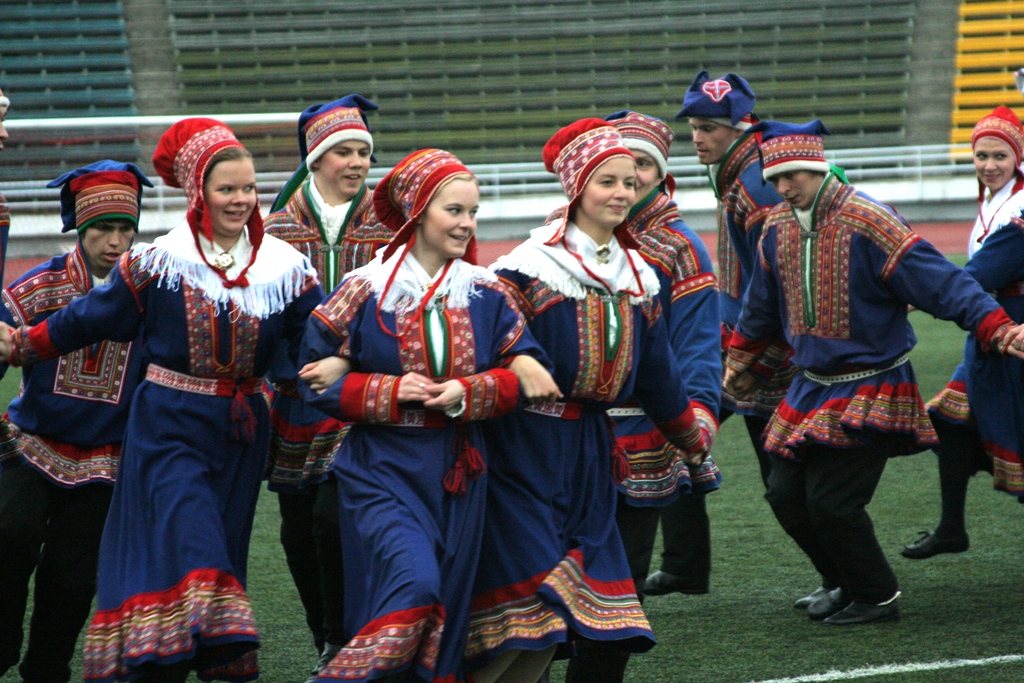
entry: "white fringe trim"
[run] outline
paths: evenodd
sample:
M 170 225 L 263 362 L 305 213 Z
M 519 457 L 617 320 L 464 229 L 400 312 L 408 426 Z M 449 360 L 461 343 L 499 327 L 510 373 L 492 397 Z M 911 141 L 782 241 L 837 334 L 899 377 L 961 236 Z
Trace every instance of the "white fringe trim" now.
M 596 290 L 584 284 L 572 273 L 564 268 L 557 262 L 543 254 L 540 248 L 535 248 L 525 243 L 508 254 L 499 257 L 491 267 L 492 271 L 505 269 L 519 272 L 529 277 L 540 280 L 557 292 L 570 299 L 584 300 Z M 653 299 L 660 291 L 660 282 L 656 275 L 642 259 L 637 267 L 644 290 L 643 296 L 629 295 L 630 304 L 636 305 Z
M 315 276 L 315 271 L 303 261 L 285 270 L 280 277 L 272 281 L 242 287 L 226 288 L 219 276 L 208 265 L 186 259 L 154 245 L 139 245 L 133 249 L 138 251 L 140 268 L 157 278 L 157 285 L 176 292 L 183 282 L 191 288 L 201 291 L 208 300 L 225 309 L 230 301 L 244 314 L 262 319 L 281 312 L 302 294 L 308 277 Z

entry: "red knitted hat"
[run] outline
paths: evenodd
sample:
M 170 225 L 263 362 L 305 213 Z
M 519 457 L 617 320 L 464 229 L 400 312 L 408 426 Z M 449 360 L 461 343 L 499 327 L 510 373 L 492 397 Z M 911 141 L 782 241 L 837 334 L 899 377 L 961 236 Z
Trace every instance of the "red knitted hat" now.
M 625 144 L 619 131 L 607 121 L 595 117 L 579 120 L 559 130 L 544 146 L 542 156 L 547 170 L 558 175 L 569 202 L 561 226 L 547 243 L 554 244 L 561 240 L 568 220 L 576 207 L 589 179 L 600 165 L 612 158 L 621 156 L 633 159 L 634 155 Z
M 204 179 L 212 158 L 220 151 L 233 147 L 244 148 L 229 127 L 221 122 L 210 118 L 189 118 L 176 122 L 161 136 L 152 159 L 155 170 L 168 185 L 184 189 L 188 201 L 187 222 L 196 238 L 197 249 L 202 253 L 198 240 L 198 234 L 213 242 L 213 227 L 203 194 Z M 206 262 L 219 273 L 228 286 L 247 284 L 243 276 L 255 259 L 264 235 L 264 227 L 258 200 L 247 223 L 249 239 L 253 249 L 249 265 L 233 280 L 228 281 L 221 270 Z
M 1015 113 L 1009 108 L 1005 106 L 998 106 L 987 116 L 981 119 L 975 126 L 972 132 L 971 143 L 973 147 L 978 139 L 985 137 L 995 137 L 1007 143 L 1011 148 L 1015 156 L 1015 165 L 1019 167 L 1024 159 L 1024 127 Z
M 441 149 L 424 149 L 412 153 L 396 165 L 376 186 L 373 195 L 373 202 L 378 219 L 396 233 L 383 252 L 383 260 L 389 259 L 401 245 L 408 243 L 414 236 L 418 221 L 430 202 L 442 186 L 456 175 L 473 175 L 471 171 L 451 153 Z M 469 241 L 463 260 L 475 264 L 477 252 L 475 235 Z

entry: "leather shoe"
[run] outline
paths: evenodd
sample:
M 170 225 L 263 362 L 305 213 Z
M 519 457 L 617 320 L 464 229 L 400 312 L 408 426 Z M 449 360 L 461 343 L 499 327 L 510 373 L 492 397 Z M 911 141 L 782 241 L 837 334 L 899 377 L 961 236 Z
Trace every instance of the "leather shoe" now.
M 812 603 L 807 608 L 807 613 L 810 619 L 817 621 L 824 620 L 841 611 L 846 607 L 851 604 L 851 600 L 847 598 L 841 588 L 837 588 L 830 591 Z
M 840 626 L 862 624 L 881 621 L 895 621 L 900 619 L 900 608 L 896 598 L 884 604 L 878 605 L 854 601 L 840 611 L 823 620 L 824 624 Z
M 709 592 L 708 585 L 696 586 L 687 582 L 684 578 L 662 571 L 657 571 L 646 578 L 643 588 L 644 596 L 658 596 L 672 593 L 695 594 L 705 594 Z
M 342 646 L 329 643 L 325 643 L 324 648 L 318 660 L 316 665 L 304 683 L 315 683 L 319 675 L 323 670 L 329 664 L 342 648 Z
M 910 559 L 926 559 L 938 554 L 949 553 L 960 553 L 969 549 L 969 536 L 964 533 L 949 537 L 940 536 L 933 532 L 921 532 L 921 537 L 916 541 L 903 547 L 901 555 Z
M 794 609 L 806 609 L 811 604 L 828 593 L 829 589 L 825 588 L 824 586 L 820 586 L 811 593 L 797 600 L 793 604 Z

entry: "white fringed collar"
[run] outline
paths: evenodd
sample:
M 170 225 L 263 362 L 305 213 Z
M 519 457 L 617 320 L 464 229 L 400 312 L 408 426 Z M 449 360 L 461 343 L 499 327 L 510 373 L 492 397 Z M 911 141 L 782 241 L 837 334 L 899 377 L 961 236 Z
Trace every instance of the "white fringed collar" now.
M 404 245 L 385 263 L 382 258 L 382 249 L 368 265 L 350 272 L 348 277 L 360 278 L 370 282 L 373 293 L 381 304 L 381 310 L 387 312 L 407 313 L 416 310 L 435 279 L 429 276 L 413 255 L 408 253 L 408 245 Z M 437 276 L 445 275 L 434 293 L 433 301 L 429 302 L 428 308 L 443 304 L 445 308 L 463 309 L 468 307 L 471 298 L 479 295 L 475 288 L 479 285 L 497 283 L 497 276 L 485 268 L 473 265 L 461 259 L 454 259 L 446 272 L 440 271 Z M 398 270 L 386 293 L 385 288 L 397 265 Z
M 316 278 L 316 272 L 306 257 L 288 244 L 270 235 L 265 235 L 255 261 L 246 274 L 249 286 L 227 288 L 218 274 L 202 260 L 189 226 L 182 225 L 159 237 L 151 244 L 138 244 L 131 249 L 139 256 L 140 268 L 156 277 L 158 285 L 174 290 L 180 286 L 182 281 L 191 288 L 201 291 L 213 303 L 222 306 L 232 303 L 243 313 L 262 319 L 282 311 L 305 291 L 308 277 Z
M 652 299 L 660 292 L 660 281 L 636 249 L 624 249 L 614 238 L 608 245 L 607 263 L 598 263 L 596 243 L 573 223 L 568 223 L 565 234 L 565 241 L 583 260 L 589 270 L 600 277 L 603 282 L 595 279 L 572 253 L 560 242 L 554 245 L 544 244 L 552 236 L 559 220 L 531 231 L 530 238 L 507 255 L 502 256 L 491 266 L 492 270 L 509 269 L 540 280 L 564 296 L 577 300 L 586 298 L 590 290 L 607 291 L 606 284 L 612 288 L 611 295 L 623 291 L 636 292 L 638 288 L 633 268 L 639 273 L 644 294 L 630 294 L 631 303 L 636 304 Z

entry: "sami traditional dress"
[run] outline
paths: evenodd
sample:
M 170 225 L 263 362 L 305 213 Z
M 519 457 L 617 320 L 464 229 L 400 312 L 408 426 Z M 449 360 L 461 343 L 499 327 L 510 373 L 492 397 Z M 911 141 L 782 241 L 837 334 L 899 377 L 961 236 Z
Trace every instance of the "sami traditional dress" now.
M 333 469 L 339 488 L 343 552 L 345 557 L 346 627 L 354 636 L 319 676 L 327 680 L 365 681 L 406 670 L 409 679 L 453 683 L 463 681 L 462 660 L 468 622 L 470 590 L 480 548 L 486 490 L 482 453 L 486 453 L 477 421 L 513 410 L 518 400 L 518 380 L 499 365 L 522 353 L 544 358 L 519 313 L 511 307 L 494 274 L 456 258 L 433 281 L 410 253 L 405 255 L 390 286 L 386 283 L 401 252 L 385 263 L 379 255 L 368 267 L 356 270 L 318 307 L 309 321 L 301 357 L 306 362 L 338 354 L 352 361 L 353 371 L 318 397 L 306 394 L 316 408 L 336 418 L 355 422 L 337 454 Z M 454 418 L 416 403 L 397 403 L 399 379 L 412 371 L 441 380 L 457 377 L 466 388 L 464 412 Z
M 287 245 L 267 235 L 247 275 L 248 285 L 228 289 L 200 256 L 189 228 L 183 225 L 149 245 L 137 245 L 122 258 L 106 286 L 76 300 L 15 339 L 15 352 L 24 364 L 49 358 L 107 339 L 129 341 L 141 333 L 141 350 L 150 365 L 134 394 L 115 491 L 101 545 L 97 610 L 87 633 L 84 668 L 86 681 L 131 680 L 145 662 L 165 664 L 194 659 L 201 680 L 247 681 L 257 678 L 256 651 L 260 643 L 245 587 L 249 538 L 262 476 L 269 433 L 268 410 L 258 388 L 282 337 L 298 347 L 305 320 L 323 295 L 308 260 Z M 251 249 L 245 236 L 235 247 Z
M 140 378 L 140 356 L 131 341 L 105 341 L 23 369 L 21 390 L 8 409 L 8 416 L 21 447 L 0 455 L 0 467 L 23 462 L 35 468 L 55 485 L 70 488 L 91 483 L 113 484 L 116 478 L 121 444 L 128 418 L 130 399 Z M 33 268 L 3 292 L 4 307 L 0 309 L 0 318 L 14 327 L 36 325 L 72 300 L 87 295 L 93 288 L 93 281 L 79 242 L 74 250 Z
M 553 376 L 566 402 L 537 405 L 485 423 L 491 460 L 483 554 L 474 589 L 472 620 L 466 655 L 474 667 L 509 649 L 539 650 L 570 639 L 570 631 L 594 640 L 615 641 L 624 649 L 643 652 L 654 645 L 654 636 L 638 602 L 615 519 L 616 484 L 628 474 L 623 452 L 614 452 L 614 431 L 605 411 L 633 397 L 662 432 L 675 436 L 693 430 L 695 418 L 687 390 L 668 343 L 667 330 L 661 315 L 658 278 L 635 251 L 626 251 L 614 239 L 599 257 L 597 244 L 569 222 L 563 243 L 550 247 L 544 243 L 555 234 L 556 222 L 532 231 L 531 238 L 492 266 L 513 293 L 535 337 L 555 364 Z M 579 265 L 578 255 L 597 279 Z
M 897 214 L 839 179 L 835 174 L 828 174 L 809 213 L 809 229 L 803 228 L 789 203 L 779 204 L 766 219 L 760 259 L 726 362 L 737 369 L 747 368 L 769 340 L 783 333 L 794 349 L 793 363 L 802 369 L 768 425 L 765 449 L 784 457 L 799 459 L 801 446 L 812 443 L 838 448 L 868 445 L 877 435 L 888 435 L 897 455 L 917 452 L 935 446 L 937 439 L 922 402 L 908 355 L 917 340 L 907 317 L 907 304 L 977 332 L 979 339 L 990 339 L 1000 326 L 1011 322 L 996 302 L 970 277 L 914 232 Z
M 708 167 L 709 179 L 717 200 L 716 217 L 718 228 L 718 247 L 717 251 L 719 296 L 724 348 L 728 345 L 729 338 L 739 319 L 743 300 L 757 263 L 757 250 L 766 217 L 782 199 L 772 184 L 764 180 L 762 163 L 758 151 L 758 138 L 753 134 L 743 133 L 726 152 L 720 165 Z M 769 418 L 785 394 L 796 370 L 788 360 L 791 351 L 783 339 L 776 339 L 764 347 L 752 370 L 761 379 L 754 398 L 739 400 L 726 392 L 721 393 L 723 406 L 739 414 Z
M 673 200 L 660 187 L 631 208 L 627 228 L 640 245 L 639 252 L 658 276 L 660 305 L 667 324 L 669 341 L 685 381 L 694 413 L 712 435 L 717 431 L 722 369 L 716 280 L 710 256 L 699 237 L 683 221 Z M 701 466 L 690 467 L 683 461 L 681 452 L 670 444 L 637 404 L 628 404 L 612 410 L 618 444 L 626 451 L 630 467 L 629 476 L 619 485 L 629 503 L 636 506 L 665 506 L 682 494 L 717 490 L 722 475 L 710 456 Z
M 333 291 L 346 273 L 369 263 L 377 249 L 385 245 L 392 235 L 391 231 L 377 220 L 370 193 L 363 187 L 353 199 L 334 239 L 330 239 L 319 210 L 312 176 L 307 176 L 281 210 L 272 213 L 264 220 L 265 231 L 291 245 L 311 261 L 326 292 Z M 274 385 L 271 394 L 271 418 L 272 432 L 268 465 L 268 487 L 275 492 L 299 489 L 324 480 L 341 439 L 347 430 L 346 425 L 313 409 L 300 398 L 294 380 L 295 369 L 288 359 L 279 357 L 268 376 Z
M 966 340 L 963 359 L 944 390 L 929 403 L 931 417 L 975 429 L 986 452 L 993 460 L 995 487 L 1024 500 L 1024 425 L 1018 412 L 1024 400 L 1024 363 L 1015 357 L 982 351 L 978 340 L 972 333 Z M 964 269 L 987 291 L 994 293 L 996 300 L 1015 321 L 1024 319 L 1024 225 L 1021 219 L 1024 208 L 1024 178 L 1017 174 L 1013 180 L 981 204 L 968 244 L 969 260 Z

